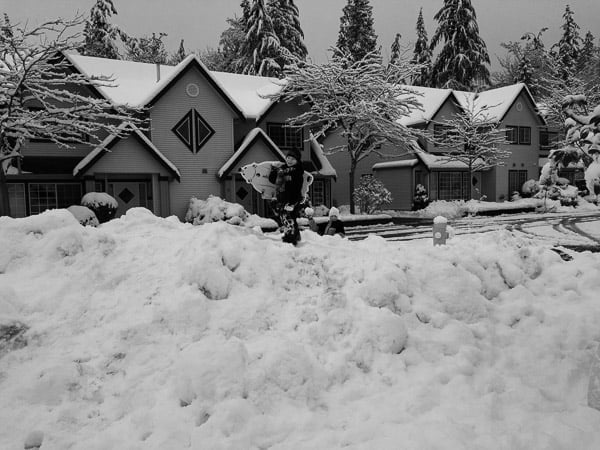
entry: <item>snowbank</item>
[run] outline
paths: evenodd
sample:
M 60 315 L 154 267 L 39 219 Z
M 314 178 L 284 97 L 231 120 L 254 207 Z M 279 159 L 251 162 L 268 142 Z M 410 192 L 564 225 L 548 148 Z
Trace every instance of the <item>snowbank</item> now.
M 22 448 L 26 440 L 43 440 L 42 448 L 212 449 L 459 448 L 486 449 L 600 449 L 600 412 L 587 407 L 588 369 L 600 337 L 600 303 L 600 254 L 573 254 L 573 261 L 564 262 L 556 252 L 506 231 L 455 237 L 447 246 L 433 247 L 429 241 L 390 243 L 374 236 L 358 242 L 303 232 L 303 244 L 296 248 L 248 228 L 216 222 L 199 227 L 153 216 L 149 211 L 138 208 L 97 228 L 83 227 L 64 209 L 22 219 L 0 218 L 0 319 L 26 324 L 26 346 L 13 348 L 0 359 L 0 448 Z
M 190 199 L 188 210 L 185 217 L 185 221 L 196 225 L 220 221 L 224 221 L 233 225 L 241 225 L 249 227 L 277 228 L 276 222 L 271 219 L 266 219 L 256 215 L 251 215 L 245 211 L 242 205 L 228 202 L 217 196 L 210 195 L 205 201 L 194 197 Z

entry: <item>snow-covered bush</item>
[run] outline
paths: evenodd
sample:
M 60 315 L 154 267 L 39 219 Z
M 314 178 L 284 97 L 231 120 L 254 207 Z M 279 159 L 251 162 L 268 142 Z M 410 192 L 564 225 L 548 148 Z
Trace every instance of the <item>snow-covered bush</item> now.
M 413 198 L 413 208 L 412 206 L 413 211 L 423 209 L 427 207 L 430 201 L 427 190 L 422 184 L 417 184 L 415 190 L 415 194 Z
M 224 200 L 217 196 L 210 195 L 207 200 L 201 200 L 194 197 L 190 199 L 188 210 L 185 216 L 185 222 L 191 223 L 195 225 L 220 221 L 224 221 L 233 225 L 242 225 L 249 217 L 249 215 L 242 206 L 236 203 L 231 203 Z
M 372 175 L 366 175 L 362 177 L 358 187 L 354 191 L 353 195 L 354 199 L 359 208 L 361 213 L 372 214 L 392 202 L 392 197 L 390 191 L 386 189 L 382 182 Z
M 540 188 L 538 180 L 533 179 L 529 179 L 531 180 L 528 180 L 522 185 L 521 192 L 522 197 L 527 198 L 534 196 L 538 191 L 539 193 Z
M 114 217 L 118 207 L 118 202 L 113 197 L 106 193 L 102 192 L 90 192 L 85 194 L 81 200 L 81 206 L 84 206 L 92 210 L 100 223 L 106 223 Z
M 559 199 L 562 206 L 578 206 L 578 197 L 579 191 L 576 186 L 571 185 L 567 185 L 559 188 Z
M 449 219 L 458 218 L 465 216 L 469 213 L 468 205 L 463 200 L 457 201 L 449 201 L 440 200 L 431 202 L 425 209 L 419 211 L 419 215 L 429 218 L 433 218 L 437 216 L 442 216 Z
M 72 213 L 74 217 L 78 220 L 81 225 L 86 226 L 91 226 L 95 227 L 99 225 L 99 222 L 97 218 L 95 213 L 89 208 L 85 206 L 73 205 L 69 207 L 68 206 L 67 210 Z

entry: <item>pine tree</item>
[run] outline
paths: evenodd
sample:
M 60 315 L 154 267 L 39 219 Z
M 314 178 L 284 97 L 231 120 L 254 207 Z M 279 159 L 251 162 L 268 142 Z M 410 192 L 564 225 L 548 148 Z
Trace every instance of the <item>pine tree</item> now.
M 414 50 L 413 63 L 423 66 L 420 72 L 413 81 L 413 84 L 419 86 L 430 86 L 430 75 L 432 60 L 432 52 L 429 45 L 421 7 L 416 25 L 417 35 L 417 39 Z
M 574 68 L 579 57 L 581 45 L 581 39 L 579 35 L 579 26 L 575 21 L 569 5 L 566 5 L 565 12 L 563 16 L 564 21 L 561 27 L 563 33 L 559 41 L 555 46 L 558 49 L 557 54 L 558 59 L 562 67 L 561 72 L 562 77 L 566 80 L 567 73 L 570 69 Z
M 227 29 L 223 31 L 220 37 L 218 51 L 222 54 L 223 60 L 222 70 L 227 72 L 236 73 L 241 73 L 244 66 L 244 62 L 242 57 L 241 50 L 246 38 L 247 25 L 250 15 L 250 5 L 249 0 L 242 0 L 240 4 L 242 11 L 241 17 L 227 18 L 226 20 L 229 25 Z
M 272 21 L 268 13 L 264 0 L 253 0 L 246 26 L 246 32 L 245 39 L 240 50 L 242 66 L 242 73 L 254 75 L 267 76 L 281 76 L 282 72 L 281 66 L 276 62 L 280 54 L 280 44 L 279 40 L 275 34 Z
M 186 51 L 184 47 L 184 39 L 181 39 L 179 47 L 177 51 L 178 52 L 173 53 L 169 61 L 170 64 L 175 65 L 179 64 L 180 62 L 184 60 L 187 55 Z
M 347 4 L 343 9 L 343 14 L 340 20 L 340 26 L 338 40 L 336 46 L 341 53 L 351 55 L 353 61 L 359 61 L 368 54 L 377 51 L 377 36 L 374 30 L 374 20 L 372 14 L 372 7 L 369 3 L 369 0 L 348 0 Z
M 152 33 L 152 36 L 136 38 L 131 38 L 126 42 L 127 52 L 126 59 L 132 61 L 148 63 L 166 64 L 168 59 L 168 54 L 162 40 L 168 34 L 160 32 L 157 37 L 156 33 Z
M 592 31 L 587 31 L 582 43 L 580 52 L 577 61 L 577 66 L 579 70 L 585 70 L 590 64 L 594 59 L 598 57 L 598 47 L 594 44 L 595 38 L 591 32 Z
M 400 60 L 401 54 L 401 49 L 400 44 L 401 34 L 397 33 L 393 42 L 391 46 L 390 57 L 390 64 L 395 64 Z
M 294 59 L 306 60 L 307 50 L 303 41 L 304 35 L 300 24 L 298 7 L 294 4 L 293 0 L 269 0 L 267 6 L 268 13 L 273 23 L 273 29 L 280 42 L 281 54 L 276 60 L 282 69 Z
M 477 84 L 482 82 L 489 83 L 490 73 L 486 66 L 490 61 L 485 43 L 479 35 L 479 29 L 476 19 L 476 14 L 470 0 L 444 0 L 444 4 L 434 17 L 439 23 L 437 30 L 432 38 L 430 47 L 432 52 L 438 44 L 442 42 L 442 47 L 433 65 L 432 72 L 433 85 L 440 87 L 455 87 L 465 89 L 471 89 Z
M 96 0 L 96 2 L 90 11 L 90 18 L 85 22 L 84 31 L 84 43 L 81 51 L 84 55 L 115 59 L 119 59 L 120 57 L 116 41 L 119 37 L 122 41 L 126 39 L 126 35 L 122 32 L 114 25 L 110 24 L 110 18 L 113 14 L 117 16 L 117 11 L 113 4 L 113 0 Z

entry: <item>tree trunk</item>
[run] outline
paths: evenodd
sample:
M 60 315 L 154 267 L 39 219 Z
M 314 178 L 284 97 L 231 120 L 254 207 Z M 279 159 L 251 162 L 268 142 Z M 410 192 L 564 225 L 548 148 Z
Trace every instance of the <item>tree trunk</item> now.
M 357 164 L 356 160 L 352 159 L 351 162 L 349 173 L 349 182 L 350 204 L 350 212 L 351 214 L 355 214 L 355 205 L 353 193 L 354 193 L 355 185 L 355 173 Z
M 10 207 L 8 191 L 8 186 L 6 176 L 3 168 L 1 163 L 0 166 L 0 216 L 10 216 Z

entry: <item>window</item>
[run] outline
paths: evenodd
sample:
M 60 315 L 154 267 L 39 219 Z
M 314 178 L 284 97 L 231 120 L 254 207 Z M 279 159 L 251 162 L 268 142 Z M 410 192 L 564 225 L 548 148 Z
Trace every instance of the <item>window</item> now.
M 30 183 L 29 190 L 30 214 L 38 214 L 48 209 L 61 208 L 65 208 L 72 205 L 77 205 L 80 203 L 82 190 L 80 184 L 72 183 Z
M 311 186 L 311 203 L 316 206 L 321 205 L 327 205 L 327 196 L 326 185 L 325 180 L 319 180 L 315 179 Z
M 284 150 L 291 149 L 297 149 L 301 150 L 303 147 L 303 128 L 296 128 L 280 123 L 269 123 L 267 126 L 267 134 L 279 148 Z
M 524 145 L 531 145 L 531 127 L 525 127 L 508 125 L 504 128 L 506 128 L 506 139 L 510 144 L 517 145 L 517 144 Z
M 521 193 L 522 188 L 523 184 L 528 180 L 528 174 L 527 170 L 509 170 L 509 181 L 508 185 L 509 193 L 509 197 L 513 192 L 517 192 Z
M 22 183 L 9 183 L 8 186 L 9 203 L 11 215 L 14 218 L 20 218 L 26 216 L 26 204 L 25 185 Z
M 438 200 L 459 200 L 461 199 L 466 200 L 470 197 L 469 180 L 469 174 L 466 172 L 439 172 L 438 177 Z
M 548 150 L 552 149 L 556 147 L 560 139 L 558 131 L 552 131 L 545 129 L 547 130 L 540 130 L 540 136 L 539 134 L 540 144 L 540 148 L 543 150 Z

